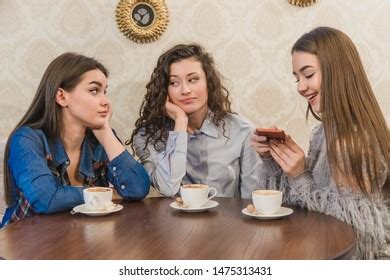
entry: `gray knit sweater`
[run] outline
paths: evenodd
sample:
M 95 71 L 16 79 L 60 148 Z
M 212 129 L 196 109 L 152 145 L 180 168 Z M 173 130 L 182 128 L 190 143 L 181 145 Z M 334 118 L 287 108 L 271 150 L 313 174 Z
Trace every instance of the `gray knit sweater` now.
M 267 158 L 263 159 L 265 167 L 260 179 L 262 185 L 272 189 L 281 189 L 284 193 L 284 203 L 290 205 L 304 207 L 312 211 L 317 211 L 334 217 L 347 223 L 353 227 L 357 238 L 356 251 L 353 258 L 358 259 L 366 259 L 389 258 L 390 254 L 389 246 L 390 236 L 390 213 L 389 204 L 384 202 L 381 195 L 374 195 L 370 199 L 361 194 L 352 191 L 347 187 L 337 187 L 331 177 L 326 154 L 326 145 L 323 125 L 321 123 L 313 130 L 310 143 L 310 146 L 306 160 L 306 171 L 302 174 L 293 178 L 287 178 L 280 168 L 272 158 Z M 384 184 L 388 173 L 388 168 L 384 166 L 381 180 Z

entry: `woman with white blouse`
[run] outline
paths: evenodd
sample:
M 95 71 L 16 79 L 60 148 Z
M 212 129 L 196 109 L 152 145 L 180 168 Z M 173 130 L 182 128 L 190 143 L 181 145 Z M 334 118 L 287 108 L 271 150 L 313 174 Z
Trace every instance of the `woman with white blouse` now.
M 238 117 L 231 109 L 228 90 L 222 85 L 221 76 L 215 67 L 213 59 L 202 47 L 196 44 L 181 44 L 173 47 L 161 55 L 146 87 L 147 93 L 142 104 L 139 118 L 136 122 L 136 127 L 129 142 L 144 165 L 150 176 L 153 185 L 163 196 L 174 196 L 179 190 L 181 184 L 196 183 L 206 184 L 217 189 L 219 197 L 241 197 L 250 198 L 252 189 L 256 189 L 258 180 L 259 162 L 259 157 L 250 146 L 250 139 L 253 126 L 248 122 Z

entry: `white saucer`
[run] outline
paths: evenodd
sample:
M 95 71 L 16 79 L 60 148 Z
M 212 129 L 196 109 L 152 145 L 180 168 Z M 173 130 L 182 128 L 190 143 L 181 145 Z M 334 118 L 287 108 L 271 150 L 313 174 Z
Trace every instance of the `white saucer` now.
M 174 209 L 183 211 L 188 212 L 201 212 L 218 206 L 219 204 L 217 201 L 209 200 L 203 206 L 196 208 L 185 208 L 181 206 L 179 206 L 176 202 L 172 202 L 170 205 L 170 207 Z
M 272 219 L 276 219 L 290 215 L 294 212 L 293 211 L 291 208 L 284 207 L 281 207 L 276 213 L 272 214 L 255 214 L 248 212 L 247 208 L 242 209 L 242 213 L 247 216 L 250 216 L 259 219 L 265 220 Z
M 82 204 L 75 207 L 73 209 L 71 212 L 71 214 L 81 213 L 84 214 L 91 216 L 102 216 L 107 215 L 112 213 L 117 212 L 123 209 L 123 207 L 122 205 L 111 203 L 113 204 L 109 206 L 104 210 L 93 210 L 86 208 L 85 204 Z

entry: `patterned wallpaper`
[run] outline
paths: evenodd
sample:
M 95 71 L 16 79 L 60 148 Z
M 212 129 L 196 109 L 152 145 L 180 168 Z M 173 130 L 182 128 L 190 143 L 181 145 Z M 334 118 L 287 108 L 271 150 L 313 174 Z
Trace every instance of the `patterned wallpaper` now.
M 120 33 L 115 22 L 115 9 L 118 1 L 100 0 L 89 1 L 77 0 L 0 0 L 0 112 L 0 138 L 6 138 L 30 103 L 44 70 L 52 59 L 65 51 L 74 51 L 96 57 L 110 69 L 109 94 L 114 107 L 114 115 L 111 122 L 121 138 L 126 139 L 130 136 L 145 90 L 145 86 L 158 57 L 162 52 L 175 44 L 183 42 L 200 42 L 213 54 L 231 92 L 235 111 L 248 118 L 257 126 L 268 126 L 274 124 L 285 129 L 307 150 L 308 134 L 316 121 L 310 119 L 307 124 L 304 118 L 306 103 L 296 92 L 294 80 L 291 69 L 290 47 L 300 35 L 316 26 L 327 25 L 341 29 L 351 36 L 357 45 L 376 94 L 387 120 L 390 121 L 390 6 L 390 0 L 319 0 L 311 7 L 301 8 L 290 5 L 286 0 L 165 0 L 171 17 L 168 28 L 159 40 L 149 44 L 136 44 Z

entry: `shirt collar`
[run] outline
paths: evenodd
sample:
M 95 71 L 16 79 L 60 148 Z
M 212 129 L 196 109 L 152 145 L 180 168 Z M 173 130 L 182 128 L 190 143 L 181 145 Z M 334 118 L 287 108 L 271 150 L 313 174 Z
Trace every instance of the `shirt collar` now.
M 200 129 L 199 130 L 200 132 L 205 134 L 209 136 L 214 138 L 218 138 L 218 131 L 216 126 L 212 121 L 212 114 L 213 113 L 209 112 Z
M 50 155 L 48 155 L 50 160 L 52 160 L 54 165 L 57 167 L 63 164 L 67 161 L 69 160 L 69 159 L 64 148 L 61 138 L 57 137 L 59 138 L 49 139 Z
M 86 136 L 84 139 L 82 146 L 80 162 L 79 172 L 86 176 L 91 178 L 95 176 L 93 168 L 93 164 L 94 160 L 92 148 Z M 67 161 L 70 161 L 67 155 L 63 144 L 61 139 L 59 137 L 49 142 L 50 149 L 52 153 L 51 155 L 54 165 L 57 167 L 63 164 Z

